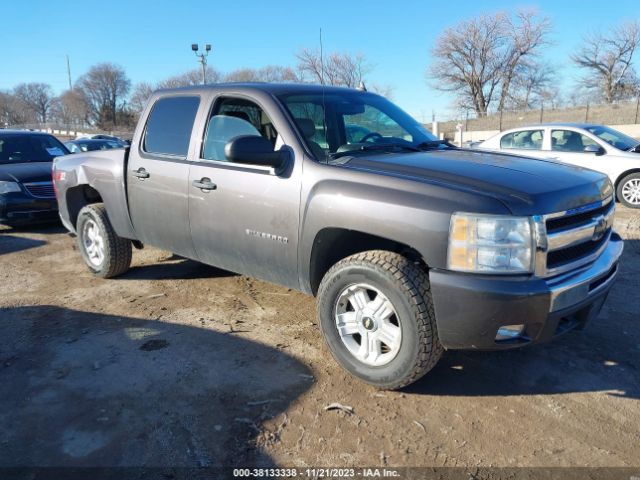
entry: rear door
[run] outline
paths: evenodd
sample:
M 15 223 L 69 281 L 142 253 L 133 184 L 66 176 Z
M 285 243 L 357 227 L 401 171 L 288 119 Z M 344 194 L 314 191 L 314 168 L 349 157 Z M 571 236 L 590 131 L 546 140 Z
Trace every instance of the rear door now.
M 189 227 L 188 200 L 189 155 L 193 127 L 200 103 L 200 96 L 192 94 L 183 94 L 161 97 L 154 103 L 148 116 L 145 128 L 130 154 L 127 175 L 128 200 L 131 218 L 138 239 L 145 243 L 191 258 L 196 256 L 191 240 Z
M 545 157 L 547 152 L 542 150 L 545 134 L 545 128 L 536 128 L 534 129 L 524 129 L 511 132 L 504 135 L 500 138 L 500 150 L 504 150 L 514 154 L 539 158 Z

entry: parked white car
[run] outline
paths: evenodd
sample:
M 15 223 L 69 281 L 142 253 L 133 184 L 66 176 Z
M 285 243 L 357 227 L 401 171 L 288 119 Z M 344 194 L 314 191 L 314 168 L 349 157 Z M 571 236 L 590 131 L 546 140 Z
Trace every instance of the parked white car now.
M 517 128 L 504 131 L 481 143 L 475 148 L 502 151 L 530 157 L 559 161 L 594 170 L 607 174 L 615 186 L 618 200 L 625 205 L 632 208 L 640 208 L 640 141 L 606 126 L 589 124 L 546 124 Z

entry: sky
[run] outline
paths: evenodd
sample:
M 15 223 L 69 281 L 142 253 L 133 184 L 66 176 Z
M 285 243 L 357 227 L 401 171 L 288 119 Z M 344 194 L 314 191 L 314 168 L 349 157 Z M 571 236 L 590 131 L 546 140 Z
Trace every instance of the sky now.
M 208 58 L 209 66 L 224 72 L 243 67 L 257 68 L 272 64 L 296 66 L 295 53 L 302 48 L 318 48 L 321 27 L 325 54 L 335 51 L 361 53 L 374 65 L 367 82 L 392 86 L 394 101 L 420 121 L 430 122 L 433 114 L 442 121 L 453 115 L 451 94 L 441 93 L 428 84 L 425 73 L 432 60 L 429 52 L 444 29 L 477 15 L 520 8 L 534 9 L 550 18 L 553 24 L 552 45 L 545 49 L 544 57 L 557 68 L 562 86 L 568 90 L 580 74 L 570 63 L 567 57 L 579 46 L 582 35 L 614 26 L 624 19 L 640 19 L 640 0 L 602 0 L 477 1 L 349 1 L 233 1 L 205 0 L 170 2 L 139 0 L 78 0 L 3 0 L 0 34 L 0 90 L 6 90 L 22 82 L 47 82 L 59 93 L 68 87 L 66 59 L 69 55 L 73 82 L 94 63 L 112 62 L 123 66 L 133 84 L 144 81 L 152 83 L 199 66 L 189 45 L 209 43 L 214 47 Z

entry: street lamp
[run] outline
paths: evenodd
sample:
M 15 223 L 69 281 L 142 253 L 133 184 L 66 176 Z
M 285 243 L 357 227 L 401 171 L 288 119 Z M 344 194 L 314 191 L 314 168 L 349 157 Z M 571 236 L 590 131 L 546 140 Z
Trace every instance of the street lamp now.
M 211 44 L 205 44 L 205 53 L 198 53 L 199 48 L 198 44 L 194 43 L 195 44 L 191 44 L 191 48 L 201 65 L 202 71 L 202 84 L 206 84 L 206 73 L 207 57 L 211 49 Z

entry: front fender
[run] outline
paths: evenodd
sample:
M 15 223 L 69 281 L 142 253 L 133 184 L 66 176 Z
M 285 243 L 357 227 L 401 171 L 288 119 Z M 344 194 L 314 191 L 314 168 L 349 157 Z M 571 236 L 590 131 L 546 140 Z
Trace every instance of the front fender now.
M 326 228 L 339 228 L 356 231 L 384 238 L 407 246 L 418 252 L 431 268 L 446 268 L 448 237 L 451 214 L 456 211 L 472 211 L 494 213 L 510 213 L 502 203 L 492 198 L 452 189 L 441 185 L 425 183 L 355 171 L 328 165 L 314 164 L 305 173 L 306 180 L 322 177 L 307 187 L 308 191 L 303 190 L 304 203 L 301 209 L 301 230 L 299 248 L 300 281 L 302 288 L 310 292 L 310 261 L 316 237 L 320 231 Z

